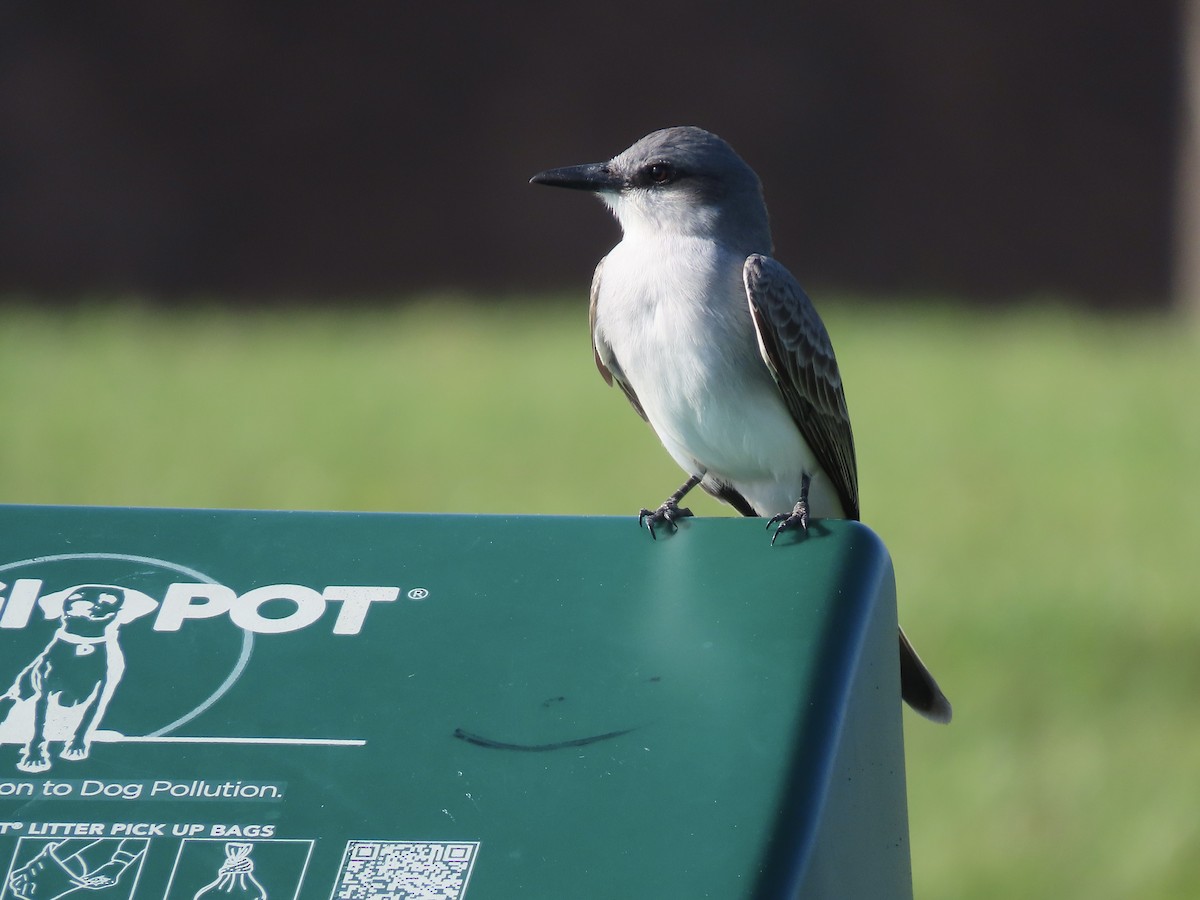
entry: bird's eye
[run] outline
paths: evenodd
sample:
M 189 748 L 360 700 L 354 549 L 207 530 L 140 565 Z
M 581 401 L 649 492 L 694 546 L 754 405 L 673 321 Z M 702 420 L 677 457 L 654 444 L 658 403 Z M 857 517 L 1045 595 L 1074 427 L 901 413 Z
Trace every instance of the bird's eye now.
M 674 180 L 676 176 L 675 168 L 669 163 L 665 162 L 657 162 L 648 166 L 645 171 L 650 182 L 656 184 L 666 184 Z

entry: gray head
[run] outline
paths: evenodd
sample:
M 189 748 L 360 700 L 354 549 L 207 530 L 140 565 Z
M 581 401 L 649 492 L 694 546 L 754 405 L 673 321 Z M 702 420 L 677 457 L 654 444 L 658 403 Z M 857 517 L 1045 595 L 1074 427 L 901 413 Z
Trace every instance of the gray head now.
M 654 131 L 605 163 L 588 164 L 549 170 L 534 176 L 530 182 L 593 191 L 613 210 L 626 235 L 645 233 L 654 235 L 675 234 L 713 239 L 745 252 L 772 253 L 768 218 L 760 182 L 756 174 L 723 139 L 698 127 L 682 126 Z

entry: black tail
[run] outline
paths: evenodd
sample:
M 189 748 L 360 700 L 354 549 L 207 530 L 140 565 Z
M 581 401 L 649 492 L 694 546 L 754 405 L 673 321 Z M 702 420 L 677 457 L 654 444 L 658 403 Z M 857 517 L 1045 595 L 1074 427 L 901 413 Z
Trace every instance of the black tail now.
M 916 712 L 933 721 L 945 724 L 950 722 L 952 717 L 952 706 L 929 671 L 924 665 L 901 629 L 899 633 L 901 692 L 903 700 Z

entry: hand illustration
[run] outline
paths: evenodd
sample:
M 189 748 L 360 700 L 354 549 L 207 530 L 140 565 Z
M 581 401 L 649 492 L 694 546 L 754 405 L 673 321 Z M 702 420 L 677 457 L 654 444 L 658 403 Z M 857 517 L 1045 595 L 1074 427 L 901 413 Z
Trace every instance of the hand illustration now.
M 35 857 L 12 873 L 9 878 L 9 887 L 18 900 L 55 900 L 78 890 L 99 891 L 116 885 L 125 871 L 144 853 L 146 841 L 127 840 L 102 840 L 69 840 L 48 842 Z M 93 867 L 89 866 L 88 857 L 104 860 Z

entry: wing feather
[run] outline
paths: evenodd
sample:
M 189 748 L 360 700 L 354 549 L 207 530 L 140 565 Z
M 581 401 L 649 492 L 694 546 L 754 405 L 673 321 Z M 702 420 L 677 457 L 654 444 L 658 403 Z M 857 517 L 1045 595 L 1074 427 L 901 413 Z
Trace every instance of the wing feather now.
M 743 278 L 761 352 L 793 418 L 826 475 L 831 479 L 849 518 L 859 519 L 856 459 L 852 432 L 840 374 L 828 334 L 810 299 L 786 268 L 770 257 L 754 254 L 747 259 L 743 269 Z

